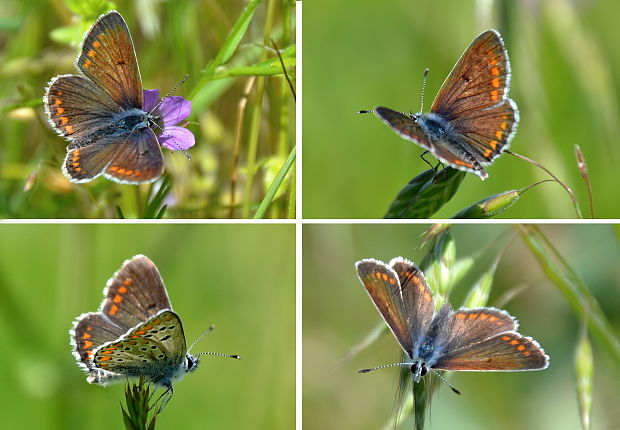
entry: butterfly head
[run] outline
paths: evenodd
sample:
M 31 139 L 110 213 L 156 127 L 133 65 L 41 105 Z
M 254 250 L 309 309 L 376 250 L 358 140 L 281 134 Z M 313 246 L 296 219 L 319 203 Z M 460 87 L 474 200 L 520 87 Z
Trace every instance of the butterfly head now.
M 410 368 L 413 375 L 414 382 L 417 383 L 427 374 L 429 369 L 428 370 L 427 364 L 423 361 L 418 360 L 413 363 Z

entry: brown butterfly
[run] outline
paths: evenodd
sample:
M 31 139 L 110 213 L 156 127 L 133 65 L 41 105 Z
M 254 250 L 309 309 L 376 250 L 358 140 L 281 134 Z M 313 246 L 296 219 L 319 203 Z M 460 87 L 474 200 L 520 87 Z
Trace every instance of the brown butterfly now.
M 488 30 L 477 37 L 465 51 L 441 87 L 429 113 L 404 114 L 385 107 L 377 107 L 370 111 L 359 111 L 359 113 L 373 113 L 402 137 L 415 143 L 431 153 L 443 163 L 457 169 L 474 173 L 484 180 L 489 176 L 483 167 L 488 165 L 507 148 L 516 131 L 519 118 L 517 104 L 507 97 L 511 75 L 509 58 L 502 39 L 497 30 Z

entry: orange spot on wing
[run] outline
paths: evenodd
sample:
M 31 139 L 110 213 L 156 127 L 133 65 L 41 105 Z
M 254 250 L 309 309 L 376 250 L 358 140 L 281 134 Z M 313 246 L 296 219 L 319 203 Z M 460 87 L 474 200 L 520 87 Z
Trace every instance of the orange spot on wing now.
M 79 172 L 83 169 L 80 167 L 76 167 L 75 170 L 77 172 Z
M 93 344 L 93 342 L 89 340 L 85 340 L 82 346 L 82 349 L 89 349 Z
M 494 316 L 490 316 L 489 320 L 492 322 L 495 322 L 497 319 L 498 318 Z
M 493 87 L 498 88 L 500 87 L 500 82 L 499 78 L 494 78 L 491 83 Z
M 489 143 L 492 148 L 495 149 L 496 149 L 496 148 L 498 144 L 498 142 L 494 140 L 491 140 Z
M 126 170 L 123 168 L 119 168 L 117 171 L 118 174 L 124 175 Z
M 113 299 L 113 302 L 116 303 L 121 303 L 123 299 L 121 296 L 122 295 L 117 294 Z
M 386 281 L 388 280 L 388 275 L 384 273 L 382 275 L 383 280 Z
M 464 161 L 460 160 L 454 160 L 453 163 L 457 165 L 461 165 L 463 166 L 472 168 L 474 166 L 470 163 L 468 163 Z
M 107 356 L 103 357 L 102 357 L 98 360 L 102 361 L 106 361 L 111 360 L 111 357 Z
M 125 285 L 130 286 L 134 283 L 133 282 L 132 279 L 126 279 L 124 282 Z
M 511 345 L 515 345 L 519 344 L 519 341 L 513 339 L 510 343 Z
M 506 130 L 507 128 L 507 124 L 506 122 L 502 122 L 500 125 L 500 127 L 502 130 Z
M 63 108 L 58 107 L 57 110 L 56 114 L 58 115 L 62 115 L 64 113 L 65 109 Z
M 87 54 L 89 57 L 93 58 L 95 56 L 95 52 L 94 50 L 90 50 Z
M 465 320 L 467 316 L 465 314 L 461 313 L 457 313 L 456 316 L 456 318 L 461 320 Z
M 497 90 L 492 90 L 491 93 L 491 98 L 493 101 L 497 101 L 499 96 L 498 94 L 499 94 Z
M 511 337 L 507 336 L 502 336 L 502 338 L 501 339 L 505 341 L 507 341 L 511 340 Z
M 498 64 L 498 60 L 495 58 L 494 58 L 490 61 L 490 65 L 494 66 Z
M 146 334 L 146 331 L 142 330 L 138 330 L 140 331 L 136 331 L 135 334 L 138 335 L 142 335 Z
M 167 314 L 162 318 L 166 321 L 170 321 L 172 319 L 172 315 L 171 314 Z
M 493 67 L 491 71 L 492 75 L 497 76 L 499 76 L 500 72 L 498 67 Z
M 93 45 L 94 48 L 99 48 L 101 45 L 102 44 L 98 41 L 94 41 L 92 45 Z
M 523 345 L 519 345 L 517 348 L 517 350 L 522 351 L 526 349 L 527 348 Z
M 392 286 L 393 285 L 395 284 L 395 280 L 393 278 L 389 278 L 389 282 Z
M 503 138 L 503 132 L 501 131 L 497 131 L 495 134 L 495 135 L 498 140 L 502 140 Z
M 90 339 L 91 337 L 92 336 L 88 333 L 83 333 L 82 338 L 83 339 Z
M 126 287 L 124 286 L 120 286 L 118 289 L 118 291 L 120 294 L 124 294 L 128 291 Z
M 65 131 L 70 134 L 72 134 L 74 131 L 74 127 L 70 125 L 68 125 L 65 127 Z
M 88 68 L 92 64 L 91 60 L 87 59 L 86 59 L 83 64 L 83 67 Z
M 108 315 L 113 316 L 117 314 L 118 310 L 119 309 L 117 305 L 112 305 L 109 311 L 108 310 Z
M 62 100 L 57 98 L 54 103 L 54 105 L 56 105 L 57 106 L 62 104 L 63 103 Z
M 145 331 L 146 330 L 150 330 L 154 327 L 151 325 L 147 325 L 143 327 Z
M 78 162 L 73 162 L 72 165 L 74 167 L 79 167 L 80 163 Z
M 69 121 L 67 117 L 60 117 L 60 121 L 61 125 L 64 125 L 68 123 L 68 121 Z
M 431 295 L 426 292 L 425 291 L 424 298 L 425 302 L 430 302 L 432 298 Z
M 481 313 L 480 315 L 480 319 L 482 320 L 486 320 L 489 316 L 489 315 L 485 313 Z
M 113 172 L 119 169 L 118 168 L 117 166 L 116 166 L 110 166 L 108 170 Z
M 471 313 L 473 314 L 469 314 L 468 318 L 471 320 L 475 319 L 479 316 L 478 315 L 477 313 Z

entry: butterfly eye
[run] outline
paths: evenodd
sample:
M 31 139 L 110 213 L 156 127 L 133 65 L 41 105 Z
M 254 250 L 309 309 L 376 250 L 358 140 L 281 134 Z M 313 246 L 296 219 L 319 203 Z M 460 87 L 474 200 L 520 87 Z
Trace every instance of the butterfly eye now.
M 423 376 L 427 374 L 428 373 L 428 369 L 426 365 L 425 364 L 421 364 L 421 366 L 420 375 Z

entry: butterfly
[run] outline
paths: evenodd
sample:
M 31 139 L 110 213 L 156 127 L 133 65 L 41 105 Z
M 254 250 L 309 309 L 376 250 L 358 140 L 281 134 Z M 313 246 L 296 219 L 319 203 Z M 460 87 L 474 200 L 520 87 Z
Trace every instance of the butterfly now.
M 539 370 L 547 368 L 550 360 L 536 341 L 517 332 L 519 322 L 505 311 L 490 307 L 469 309 L 461 308 L 454 312 L 448 302 L 435 312 L 435 300 L 422 272 L 415 264 L 399 256 L 391 260 L 389 264 L 373 259 L 364 259 L 356 263 L 358 276 L 374 304 L 408 358 L 408 362 L 360 370 L 361 373 L 389 366 L 410 366 L 415 384 L 431 370 L 474 371 L 514 371 Z
M 51 80 L 44 96 L 44 106 L 52 127 L 70 142 L 62 167 L 63 174 L 73 182 L 81 183 L 90 181 L 102 174 L 114 182 L 134 184 L 153 182 L 161 176 L 164 170 L 163 156 L 157 137 L 151 128 L 159 117 L 143 110 L 143 88 L 133 43 L 127 24 L 117 11 L 112 11 L 99 18 L 86 34 L 76 64 L 82 75 L 59 75 Z
M 124 263 L 108 282 L 104 292 L 105 297 L 98 312 L 81 314 L 76 320 L 70 332 L 73 354 L 81 368 L 88 373 L 87 381 L 92 384 L 104 385 L 125 380 L 129 377 L 144 376 L 146 380 L 166 389 L 163 396 L 169 393 L 160 406 L 160 411 L 174 393 L 172 382 L 197 369 L 200 356 L 208 354 L 239 358 L 239 356 L 215 353 L 190 354 L 187 347 L 183 328 L 180 318 L 173 310 L 162 279 L 154 263 L 144 255 L 137 255 Z
M 489 176 L 484 168 L 509 147 L 509 143 L 514 136 L 519 119 L 517 104 L 508 97 L 511 75 L 509 58 L 500 34 L 495 30 L 488 30 L 477 37 L 465 51 L 442 85 L 432 105 L 430 113 L 404 114 L 385 107 L 377 107 L 370 111 L 359 111 L 359 113 L 373 113 L 403 138 L 412 141 L 432 154 L 441 162 L 454 168 L 476 174 L 483 180 Z

